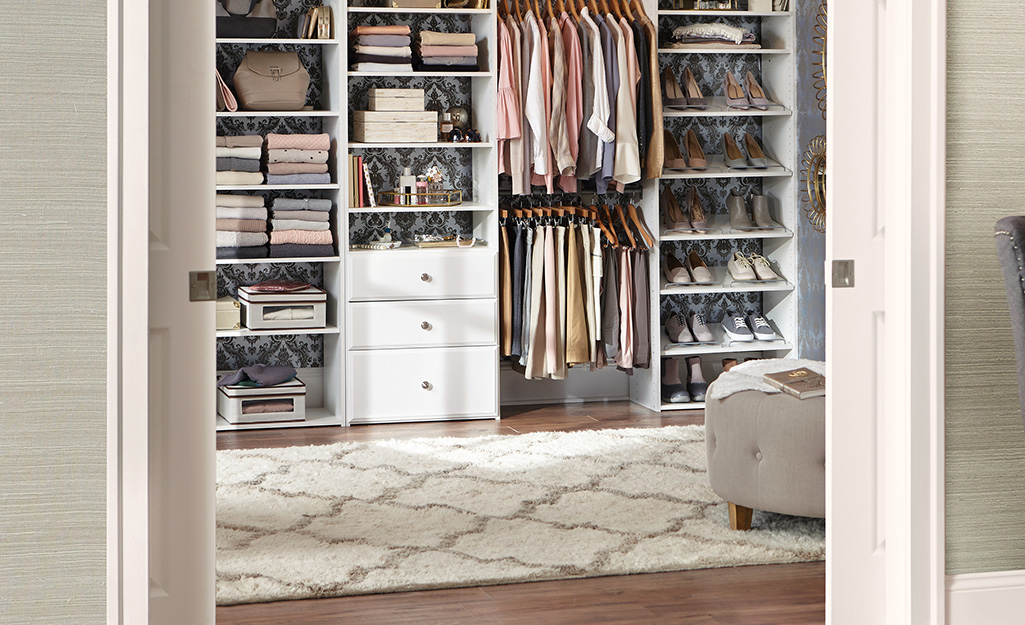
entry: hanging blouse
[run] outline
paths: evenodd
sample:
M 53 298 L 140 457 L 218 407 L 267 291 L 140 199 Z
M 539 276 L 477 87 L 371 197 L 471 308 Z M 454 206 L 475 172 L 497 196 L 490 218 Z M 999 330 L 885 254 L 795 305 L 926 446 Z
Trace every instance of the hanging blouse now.
M 516 77 L 513 59 L 513 49 L 510 33 L 505 23 L 499 20 L 498 24 L 499 38 L 499 77 L 497 99 L 497 130 L 499 173 L 510 173 L 506 166 L 507 159 L 505 155 L 509 140 L 520 137 L 521 129 L 520 125 L 519 104 L 515 86 Z

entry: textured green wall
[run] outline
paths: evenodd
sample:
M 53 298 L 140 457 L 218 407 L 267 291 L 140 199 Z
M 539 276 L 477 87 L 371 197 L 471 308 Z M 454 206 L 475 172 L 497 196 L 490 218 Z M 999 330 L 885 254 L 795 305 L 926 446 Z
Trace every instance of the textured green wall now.
M 0 624 L 95 624 L 105 622 L 106 402 L 106 4 L 55 0 L 48 2 L 0 0 L 0 189 Z
M 1008 308 L 992 235 L 997 218 L 1025 211 L 1025 21 L 1020 0 L 993 0 L 982 4 L 965 0 L 948 0 L 947 108 L 946 349 L 946 549 L 948 574 L 1025 569 L 1025 438 L 1017 393 L 1016 374 Z

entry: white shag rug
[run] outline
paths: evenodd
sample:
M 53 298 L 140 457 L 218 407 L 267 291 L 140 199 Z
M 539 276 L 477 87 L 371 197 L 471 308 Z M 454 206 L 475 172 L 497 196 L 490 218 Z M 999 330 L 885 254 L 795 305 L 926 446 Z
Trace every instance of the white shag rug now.
M 217 601 L 220 605 L 664 571 L 820 560 L 824 558 L 825 521 L 756 512 L 751 532 L 730 531 L 727 506 L 707 485 L 703 426 L 690 426 L 455 438 L 423 438 L 273 449 L 217 452 Z

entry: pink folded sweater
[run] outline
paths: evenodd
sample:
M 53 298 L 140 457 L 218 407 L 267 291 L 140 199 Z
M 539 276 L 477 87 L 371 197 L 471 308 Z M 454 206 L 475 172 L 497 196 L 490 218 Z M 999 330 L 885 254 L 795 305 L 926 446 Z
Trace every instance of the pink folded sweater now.
M 272 245 L 283 244 L 327 245 L 332 244 L 333 240 L 331 231 L 285 230 L 271 232 L 270 242 Z
M 271 133 L 266 136 L 267 150 L 286 149 L 319 150 L 326 151 L 330 149 L 330 137 L 328 133 L 316 134 L 283 134 Z

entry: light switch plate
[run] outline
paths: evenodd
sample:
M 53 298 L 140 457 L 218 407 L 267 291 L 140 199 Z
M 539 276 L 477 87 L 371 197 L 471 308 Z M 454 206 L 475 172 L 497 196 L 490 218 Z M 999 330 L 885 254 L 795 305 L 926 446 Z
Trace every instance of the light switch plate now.
M 832 288 L 852 288 L 855 284 L 855 265 L 854 260 L 832 260 L 831 281 Z
M 189 297 L 190 301 L 212 301 L 217 299 L 217 280 L 215 271 L 193 271 L 189 273 Z

